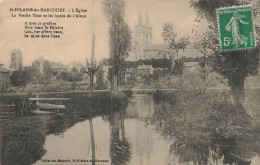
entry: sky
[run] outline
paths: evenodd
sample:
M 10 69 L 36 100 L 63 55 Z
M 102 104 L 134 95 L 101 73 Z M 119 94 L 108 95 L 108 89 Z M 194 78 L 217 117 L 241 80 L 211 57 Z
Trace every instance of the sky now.
M 108 33 L 109 27 L 108 23 L 104 15 L 102 5 L 102 0 L 94 0 L 93 5 L 91 0 L 19 0 L 0 0 L 0 63 L 3 63 L 8 69 L 10 61 L 10 54 L 13 49 L 21 49 L 23 60 L 23 66 L 30 65 L 36 59 L 42 57 L 46 60 L 68 64 L 74 61 L 85 64 L 86 58 L 90 59 L 91 47 L 91 40 L 92 28 L 96 36 L 95 51 L 96 60 L 99 61 L 104 58 L 109 58 L 109 37 Z M 139 14 L 140 12 L 144 21 L 147 13 L 148 14 L 149 22 L 153 29 L 153 43 L 156 44 L 163 43 L 161 35 L 163 24 L 166 22 L 170 22 L 174 24 L 178 37 L 187 36 L 192 36 L 192 28 L 196 17 L 196 13 L 193 9 L 189 7 L 189 0 L 125 0 L 126 4 L 125 15 L 125 19 L 129 26 L 133 34 L 134 32 L 134 28 L 138 20 Z M 66 10 L 71 10 L 71 8 L 80 8 L 88 10 L 86 19 L 58 18 L 15 18 L 11 16 L 10 8 L 23 8 L 25 7 L 30 7 L 43 8 L 47 7 L 52 8 L 66 8 Z M 24 25 L 25 21 L 30 22 L 38 21 L 45 22 L 54 21 L 60 26 L 64 26 L 64 33 L 60 39 L 42 39 L 24 38 Z M 91 19 L 93 15 L 93 29 L 92 27 Z
M 3 63 L 8 68 L 10 61 L 10 54 L 13 49 L 20 49 L 22 52 L 24 66 L 29 65 L 36 59 L 42 56 L 44 59 L 56 62 L 61 62 L 64 64 L 68 64 L 73 61 L 80 62 L 84 64 L 86 59 L 90 57 L 91 49 L 91 34 L 92 30 L 91 17 L 93 14 L 94 32 L 96 36 L 95 52 L 96 60 L 98 61 L 109 56 L 109 39 L 108 32 L 109 28 L 108 23 L 102 9 L 102 0 L 95 0 L 93 4 L 91 0 L 36 0 L 2 0 L 0 4 L 0 32 L 1 36 L 0 41 L 0 63 Z M 148 14 L 150 24 L 153 28 L 153 43 L 155 44 L 163 42 L 161 35 L 162 27 L 165 22 L 171 22 L 175 24 L 176 30 L 179 36 L 187 35 L 191 34 L 191 27 L 194 21 L 196 15 L 194 10 L 189 7 L 189 0 L 126 0 L 125 19 L 133 33 L 140 13 L 145 21 L 146 14 Z M 35 18 L 12 18 L 9 9 L 12 8 L 21 8 L 24 7 L 63 7 L 67 9 L 76 8 L 80 8 L 88 10 L 86 19 L 78 19 L 58 18 L 54 19 L 50 18 L 45 19 Z M 40 21 L 47 22 L 52 21 L 65 28 L 64 33 L 61 39 L 40 39 L 24 38 L 24 22 Z

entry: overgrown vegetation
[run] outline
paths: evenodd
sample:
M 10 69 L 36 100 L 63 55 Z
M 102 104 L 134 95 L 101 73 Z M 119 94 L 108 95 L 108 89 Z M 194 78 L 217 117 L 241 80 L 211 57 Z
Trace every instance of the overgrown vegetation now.
M 200 44 L 207 43 L 206 46 L 208 52 L 209 52 L 213 59 L 212 63 L 213 71 L 215 71 L 224 77 L 228 79 L 228 84 L 231 89 L 232 95 L 236 104 L 245 104 L 245 98 L 244 85 L 246 77 L 257 74 L 259 66 L 259 62 L 260 58 L 259 53 L 259 43 L 255 48 L 246 50 L 232 51 L 221 51 L 219 41 L 219 36 L 216 12 L 215 12 L 217 8 L 226 7 L 240 5 L 247 5 L 253 2 L 249 0 L 242 0 L 238 1 L 228 0 L 221 0 L 217 1 L 213 0 L 190 0 L 190 4 L 197 12 L 199 18 L 206 19 L 209 25 L 208 24 L 207 32 L 204 32 L 203 36 L 198 38 L 205 40 L 204 42 L 200 41 L 194 41 Z M 256 36 L 256 40 L 259 40 L 259 27 L 255 27 Z M 258 11 L 254 9 L 257 6 L 253 6 L 254 12 L 253 10 L 255 16 Z
M 230 96 L 229 92 L 223 93 L 206 92 L 202 90 L 191 90 L 181 89 L 173 93 L 167 93 L 157 92 L 154 96 L 155 101 L 161 100 L 160 104 L 157 104 L 153 118 L 150 121 L 162 135 L 173 140 L 171 148 L 169 152 L 172 154 L 179 155 L 184 163 L 191 161 L 204 164 L 207 163 L 210 153 L 215 153 L 214 154 L 218 160 L 223 156 L 226 163 L 240 162 L 248 164 L 250 159 L 255 155 L 255 153 L 259 154 L 260 148 L 260 133 L 259 129 L 260 123 L 255 122 L 250 116 L 245 113 L 242 106 L 236 105 L 234 106 L 230 101 Z

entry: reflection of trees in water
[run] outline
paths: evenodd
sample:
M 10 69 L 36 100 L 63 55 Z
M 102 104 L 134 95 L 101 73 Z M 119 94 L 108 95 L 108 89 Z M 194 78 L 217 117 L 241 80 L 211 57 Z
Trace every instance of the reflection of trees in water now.
M 33 116 L 26 118 L 17 118 L 12 121 L 8 121 L 2 124 L 0 123 L 1 134 L 0 135 L 1 150 L 0 154 L 1 154 L 0 164 L 7 165 L 28 165 L 36 163 L 46 152 L 44 148 L 43 148 L 46 135 L 51 134 L 60 134 L 78 122 L 86 119 L 95 116 L 101 115 L 110 112 L 111 104 L 112 102 L 112 109 L 115 111 L 119 111 L 127 107 L 127 98 L 119 96 L 112 96 L 108 93 L 102 95 L 98 94 L 92 96 L 92 98 L 88 98 L 85 94 L 73 96 L 70 101 L 66 102 L 66 111 L 63 115 L 45 116 Z M 95 146 L 94 137 L 91 136 L 92 141 L 92 146 Z M 91 130 L 94 136 L 93 126 Z M 92 153 L 95 153 L 95 150 L 92 150 Z M 90 121 L 90 127 L 92 122 Z M 92 155 L 95 157 L 95 154 Z
M 144 164 L 144 163 L 146 160 L 148 165 L 150 164 L 151 155 L 153 150 L 153 143 L 154 145 L 153 137 L 154 137 L 152 128 L 144 123 L 144 122 L 139 120 L 135 120 L 135 130 L 136 130 L 135 134 L 136 148 L 136 152 L 138 155 L 140 164 Z
M 92 119 L 93 118 L 89 119 L 90 133 L 91 144 L 92 152 L 92 165 L 95 165 L 95 145 L 94 134 L 93 123 Z
M 147 95 L 135 95 L 131 96 L 133 97 L 131 101 L 128 103 L 127 110 L 127 118 L 133 118 L 144 119 L 151 118 L 153 116 L 154 110 L 154 102 L 151 96 Z
M 124 123 L 125 113 L 124 111 L 119 111 L 121 112 L 116 112 L 109 115 L 109 120 L 108 118 L 111 127 L 110 140 L 110 150 L 111 164 L 116 165 L 125 165 L 131 158 L 131 145 L 127 138 L 125 136 L 125 127 Z
M 174 102 L 174 104 L 167 104 L 167 103 L 156 106 L 155 114 L 152 120 L 152 122 L 161 133 L 164 136 L 172 139 L 173 143 L 170 149 L 170 153 L 178 156 L 180 162 L 194 162 L 194 164 L 206 164 L 210 162 L 222 161 L 225 164 L 230 164 L 234 163 L 239 165 L 250 164 L 250 161 L 255 154 L 255 153 L 260 154 L 260 134 L 259 125 L 239 108 L 242 107 L 235 107 L 229 102 L 221 100 L 217 97 L 211 98 L 206 94 L 202 92 L 194 92 L 190 91 L 190 92 L 179 93 L 177 98 Z

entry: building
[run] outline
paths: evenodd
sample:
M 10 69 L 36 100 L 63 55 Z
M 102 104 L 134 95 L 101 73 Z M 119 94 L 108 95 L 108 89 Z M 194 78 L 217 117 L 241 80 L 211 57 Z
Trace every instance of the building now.
M 185 62 L 183 63 L 184 67 L 184 72 L 198 72 L 198 71 L 200 67 L 199 62 Z
M 52 64 L 51 62 L 51 67 L 52 71 L 56 71 L 58 73 L 67 72 L 68 70 L 63 64 L 59 63 L 57 63 L 53 62 Z
M 153 37 L 152 30 L 152 26 L 150 26 L 148 16 L 146 16 L 146 19 L 144 23 L 141 14 L 139 14 L 139 17 L 137 25 L 135 26 L 135 30 L 133 38 L 134 38 L 133 49 L 134 50 L 130 53 L 130 57 L 126 60 L 130 61 L 134 61 L 151 59 L 154 58 L 154 59 L 169 58 L 174 58 L 174 52 L 169 50 L 168 48 L 168 44 L 153 44 L 152 41 L 152 35 Z
M 21 66 L 22 68 L 22 53 L 21 51 L 17 49 L 13 49 L 11 53 L 10 69 L 12 71 L 17 71 Z
M 2 92 L 6 90 L 10 85 L 10 71 L 9 71 L 5 69 L 4 69 L 2 64 L 0 64 L 0 91 Z
M 149 75 L 153 74 L 153 69 L 152 65 L 146 65 L 142 64 L 144 65 L 139 65 L 137 68 L 137 75 L 140 77 Z
M 194 48 L 194 45 L 193 44 L 189 44 L 183 51 L 183 49 L 179 50 L 178 54 L 178 58 L 186 57 L 187 58 L 191 57 L 193 58 L 200 57 L 204 55 L 203 53 L 199 51 L 199 49 Z

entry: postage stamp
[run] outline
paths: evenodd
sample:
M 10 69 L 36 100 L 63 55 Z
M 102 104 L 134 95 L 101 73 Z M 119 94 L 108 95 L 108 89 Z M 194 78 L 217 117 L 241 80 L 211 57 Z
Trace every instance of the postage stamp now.
M 221 8 L 217 10 L 219 28 L 220 38 L 221 49 L 224 51 L 229 50 L 235 50 L 253 48 L 255 47 L 255 39 L 254 28 L 252 12 L 252 7 L 250 6 L 239 6 L 237 7 Z

